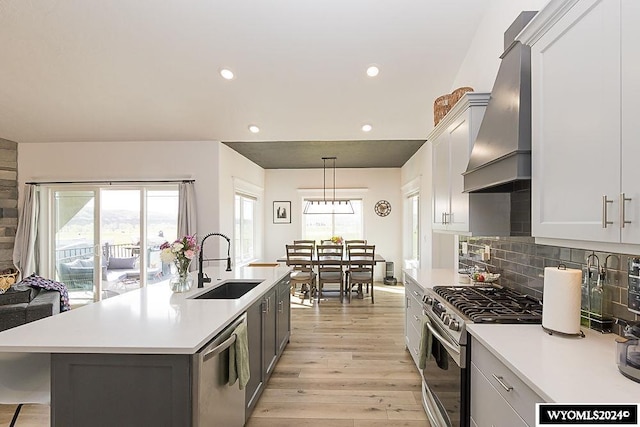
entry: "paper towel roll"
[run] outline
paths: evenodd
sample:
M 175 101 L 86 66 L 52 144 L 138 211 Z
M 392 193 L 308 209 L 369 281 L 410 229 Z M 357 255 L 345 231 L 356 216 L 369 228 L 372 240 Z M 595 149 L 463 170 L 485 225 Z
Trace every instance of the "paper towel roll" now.
M 582 271 L 577 269 L 563 269 L 556 267 L 546 267 L 544 274 L 543 297 L 543 307 L 542 326 L 550 331 L 568 334 L 580 334 L 581 285 Z

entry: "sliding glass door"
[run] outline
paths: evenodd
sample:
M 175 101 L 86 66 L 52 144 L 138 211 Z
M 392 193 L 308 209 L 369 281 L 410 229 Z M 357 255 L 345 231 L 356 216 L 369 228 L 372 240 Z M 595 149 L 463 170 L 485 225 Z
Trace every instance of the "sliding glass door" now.
M 97 190 L 73 190 L 53 191 L 52 221 L 53 241 L 53 260 L 52 264 L 56 271 L 56 279 L 66 284 L 69 291 L 70 300 L 77 305 L 82 304 L 96 300 L 100 290 L 100 278 L 96 273 L 95 266 L 100 262 L 96 223 L 97 213 L 96 205 Z
M 159 246 L 166 241 L 173 242 L 177 236 L 178 194 L 177 185 L 130 187 L 112 185 L 105 187 L 62 189 L 51 189 L 52 214 L 50 222 L 52 233 L 52 265 L 56 279 L 66 284 L 69 290 L 72 305 L 80 305 L 114 296 L 137 289 L 147 284 L 165 280 L 171 272 L 171 266 L 161 263 Z

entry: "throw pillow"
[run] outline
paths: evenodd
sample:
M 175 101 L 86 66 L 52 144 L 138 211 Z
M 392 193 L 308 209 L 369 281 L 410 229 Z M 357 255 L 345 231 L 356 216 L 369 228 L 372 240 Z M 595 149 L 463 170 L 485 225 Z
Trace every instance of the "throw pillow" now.
M 0 295 L 0 305 L 9 305 L 14 304 L 29 303 L 33 297 L 35 293 L 33 289 L 29 287 L 22 284 L 22 282 L 17 282 L 19 283 L 13 285 L 4 293 Z
M 108 269 L 135 269 L 136 257 L 118 258 L 114 257 L 110 257 L 108 263 Z

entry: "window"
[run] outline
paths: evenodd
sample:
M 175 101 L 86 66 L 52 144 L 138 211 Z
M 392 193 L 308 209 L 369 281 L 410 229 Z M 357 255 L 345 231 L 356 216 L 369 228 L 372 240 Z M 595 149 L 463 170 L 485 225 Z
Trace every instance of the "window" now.
M 406 259 L 417 267 L 419 265 L 420 253 L 420 224 L 419 194 L 415 193 L 408 196 L 406 200 L 407 212 L 406 218 L 407 220 L 407 229 L 409 246 L 407 245 L 408 252 L 406 254 Z
M 345 240 L 358 239 L 363 239 L 363 224 L 362 199 L 352 199 L 351 202 L 354 210 L 354 214 L 303 214 L 302 222 L 303 226 L 303 239 L 315 240 L 319 243 L 322 240 L 328 239 L 334 236 L 342 236 Z
M 235 231 L 234 235 L 235 241 L 234 247 L 235 257 L 235 264 L 240 265 L 248 263 L 256 258 L 256 246 L 257 242 L 256 237 L 257 199 L 254 197 L 239 193 L 235 193 Z

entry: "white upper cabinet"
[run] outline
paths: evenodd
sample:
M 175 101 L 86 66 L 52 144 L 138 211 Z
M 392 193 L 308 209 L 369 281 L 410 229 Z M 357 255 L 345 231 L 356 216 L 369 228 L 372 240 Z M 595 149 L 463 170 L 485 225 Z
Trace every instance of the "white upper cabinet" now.
M 621 41 L 622 117 L 621 126 L 622 148 L 622 192 L 627 200 L 620 199 L 624 206 L 622 211 L 628 224 L 624 224 L 621 239 L 622 243 L 640 243 L 640 164 L 640 127 L 638 121 L 640 117 L 640 107 L 637 100 L 640 95 L 640 48 L 638 44 L 640 40 L 640 1 L 634 0 L 623 0 L 621 8 Z
M 640 9 L 634 0 L 552 0 L 532 21 L 519 37 L 522 42 L 531 45 L 532 89 L 532 235 L 536 237 L 619 243 L 640 243 L 638 205 L 640 201 L 638 173 L 633 170 L 631 156 L 638 154 L 637 142 L 638 130 L 630 126 L 630 121 L 637 117 L 638 107 L 632 103 L 630 95 L 638 92 L 638 21 Z M 622 213 L 631 222 L 622 227 Z M 623 201 L 622 192 L 632 201 Z
M 472 235 L 508 235 L 510 230 L 509 213 L 509 197 L 505 194 L 473 194 L 463 193 L 463 177 L 462 173 L 466 171 L 470 154 L 489 100 L 489 93 L 466 93 L 426 138 L 433 144 L 432 168 L 433 182 L 432 227 L 433 231 Z

